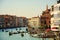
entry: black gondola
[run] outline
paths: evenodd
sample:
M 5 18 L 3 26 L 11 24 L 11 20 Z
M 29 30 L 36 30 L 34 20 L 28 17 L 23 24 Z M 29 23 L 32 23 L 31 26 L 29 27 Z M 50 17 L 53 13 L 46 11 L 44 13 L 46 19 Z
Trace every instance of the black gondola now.
M 2 29 L 2 32 L 4 32 L 4 29 Z
M 9 32 L 9 36 L 10 36 L 14 33 L 11 32 Z
M 17 31 L 19 35 L 20 32 L 21 31 Z
M 4 32 L 9 32 L 7 30 Z
M 25 34 L 21 33 L 21 36 L 24 37 L 24 35 Z

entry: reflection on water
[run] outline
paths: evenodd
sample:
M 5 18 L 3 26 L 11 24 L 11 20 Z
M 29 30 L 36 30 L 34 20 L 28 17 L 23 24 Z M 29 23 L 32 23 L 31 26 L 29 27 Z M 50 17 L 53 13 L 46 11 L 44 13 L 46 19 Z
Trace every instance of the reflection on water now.
M 42 38 L 36 38 L 32 37 L 27 33 L 23 33 L 24 35 L 22 38 L 21 33 L 17 34 L 12 34 L 14 35 L 9 36 L 9 32 L 16 32 L 20 30 L 21 31 L 26 31 L 26 28 L 20 28 L 22 29 L 18 28 L 17 27 L 17 31 L 16 28 L 11 28 L 13 29 L 4 29 L 4 30 L 3 32 L 1 28 L 0 31 L 0 40 L 42 40 Z M 52 40 L 50 37 L 50 39 L 46 38 L 46 40 Z

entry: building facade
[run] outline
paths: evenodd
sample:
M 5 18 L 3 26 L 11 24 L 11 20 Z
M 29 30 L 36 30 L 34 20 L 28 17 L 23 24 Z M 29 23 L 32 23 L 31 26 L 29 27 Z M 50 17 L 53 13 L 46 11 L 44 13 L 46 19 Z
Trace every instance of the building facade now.
M 40 23 L 39 19 L 40 21 L 39 17 L 33 17 L 28 20 L 28 25 L 30 25 L 32 27 L 39 27 Z
M 0 15 L 0 26 L 1 28 L 5 28 L 16 27 L 16 16 L 12 15 Z
M 37 31 L 40 26 L 40 19 L 38 15 L 37 17 L 33 17 L 28 19 L 28 31 L 33 34 L 37 34 L 38 31 Z
M 4 15 L 4 21 L 5 25 L 4 23 L 5 27 L 9 28 L 7 27 L 16 27 L 16 16 L 12 15 Z
M 45 27 L 46 28 L 50 28 L 50 26 L 51 20 L 50 22 L 51 18 L 50 9 L 49 10 L 47 5 L 46 7 L 46 8 L 45 12 L 44 10 L 40 18 L 41 26 Z
M 17 17 L 16 20 L 16 25 L 19 27 L 25 27 L 26 26 L 27 28 L 28 22 L 26 17 Z
M 23 18 L 24 27 L 27 27 L 28 25 L 28 18 L 24 17 Z
M 0 15 L 0 28 L 4 27 L 4 15 Z
M 16 16 L 14 15 L 10 15 L 10 27 L 16 27 Z
M 0 28 L 8 28 L 12 27 L 10 28 L 15 27 L 27 27 L 28 25 L 28 19 L 25 17 L 18 17 L 14 15 L 0 15 Z
M 55 27 L 59 29 L 56 29 L 56 31 L 59 31 L 60 29 L 60 4 L 58 0 L 58 4 L 52 6 L 51 9 L 51 16 L 52 14 L 51 23 L 51 28 Z M 54 31 L 53 28 L 52 30 Z

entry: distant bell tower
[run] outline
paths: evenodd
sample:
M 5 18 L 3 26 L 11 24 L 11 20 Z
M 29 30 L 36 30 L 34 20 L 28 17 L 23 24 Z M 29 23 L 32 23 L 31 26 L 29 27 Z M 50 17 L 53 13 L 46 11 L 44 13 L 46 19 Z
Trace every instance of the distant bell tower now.
M 60 3 L 60 0 L 58 0 L 57 3 Z
M 48 5 L 46 5 L 46 11 L 48 9 Z
M 48 5 L 46 5 L 46 12 L 48 12 L 49 8 L 48 10 Z

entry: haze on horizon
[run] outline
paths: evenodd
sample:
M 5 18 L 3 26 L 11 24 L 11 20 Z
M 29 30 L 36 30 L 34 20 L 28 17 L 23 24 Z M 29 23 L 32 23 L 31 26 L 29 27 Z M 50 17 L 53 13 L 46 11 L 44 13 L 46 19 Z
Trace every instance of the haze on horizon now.
M 45 10 L 47 4 L 49 8 L 53 5 L 56 4 L 57 0 L 0 0 L 0 15 L 3 14 L 13 15 L 20 16 L 31 17 L 40 15 L 43 10 Z

